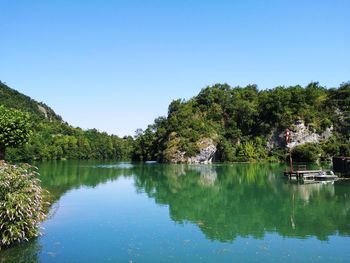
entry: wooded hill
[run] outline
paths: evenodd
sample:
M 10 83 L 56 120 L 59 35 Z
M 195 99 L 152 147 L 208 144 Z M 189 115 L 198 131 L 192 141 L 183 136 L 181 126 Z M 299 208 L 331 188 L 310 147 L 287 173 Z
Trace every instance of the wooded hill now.
M 45 119 L 53 121 L 62 121 L 61 116 L 57 115 L 52 109 L 42 102 L 38 102 L 27 96 L 9 87 L 4 83 L 0 82 L 0 104 L 5 106 L 5 107 L 17 109 L 25 112 L 29 112 L 33 118 L 38 119 L 36 120 L 41 120 Z
M 7 159 L 13 161 L 32 160 L 55 159 L 123 159 L 130 158 L 131 145 L 133 140 L 131 137 L 121 138 L 93 129 L 84 131 L 80 128 L 73 127 L 67 123 L 49 107 L 43 103 L 34 100 L 27 96 L 22 94 L 15 90 L 0 81 L 0 105 L 4 105 L 7 108 L 14 108 L 29 113 L 32 132 L 28 143 L 18 148 L 7 150 Z
M 33 132 L 28 143 L 17 149 L 8 149 L 7 158 L 11 160 L 74 159 L 111 159 L 115 160 L 130 159 L 137 161 L 156 160 L 162 162 L 174 161 L 174 156 L 181 155 L 185 158 L 196 156 L 201 150 L 203 140 L 212 141 L 216 148 L 215 161 L 284 161 L 287 155 L 286 145 L 283 141 L 283 131 L 289 127 L 295 133 L 298 127 L 294 124 L 302 122 L 310 133 L 318 136 L 328 129 L 332 131 L 327 138 L 312 142 L 301 143 L 292 149 L 295 160 L 306 161 L 327 160 L 336 155 L 350 155 L 350 83 L 345 83 L 336 88 L 325 88 L 316 83 L 311 83 L 305 87 L 298 86 L 280 87 L 260 91 L 255 84 L 244 87 L 231 87 L 226 84 L 218 84 L 202 89 L 198 95 L 188 100 L 174 100 L 169 106 L 167 117 L 158 117 L 145 131 L 138 129 L 134 138 L 130 136 L 122 138 L 95 130 L 84 130 L 70 126 L 48 106 L 18 92 L 0 82 L 0 104 L 8 108 L 15 108 L 30 114 Z
M 260 160 L 281 161 L 285 160 L 287 152 L 286 145 L 283 141 L 283 133 L 286 128 L 294 129 L 296 123 L 302 122 L 310 133 L 320 134 L 328 128 L 332 130 L 331 136 L 327 140 L 311 143 L 306 143 L 293 148 L 293 156 L 300 161 L 306 161 L 327 160 L 335 155 L 350 155 L 349 129 L 350 83 L 344 83 L 338 88 L 327 89 L 316 83 L 311 83 L 305 87 L 298 86 L 282 87 L 259 91 L 256 85 L 249 85 L 245 87 L 231 87 L 226 84 L 218 84 L 204 88 L 198 95 L 187 101 L 183 100 L 175 100 L 170 104 L 167 117 L 160 117 L 144 131 L 140 132 L 137 136 L 133 155 L 133 159 L 147 160 L 170 161 L 180 153 L 187 157 L 197 155 L 201 147 L 200 142 L 205 138 L 209 138 L 216 144 L 217 150 L 215 157 L 215 161 L 251 161 Z M 282 142 L 271 142 L 276 131 Z M 272 143 L 273 147 L 266 147 Z

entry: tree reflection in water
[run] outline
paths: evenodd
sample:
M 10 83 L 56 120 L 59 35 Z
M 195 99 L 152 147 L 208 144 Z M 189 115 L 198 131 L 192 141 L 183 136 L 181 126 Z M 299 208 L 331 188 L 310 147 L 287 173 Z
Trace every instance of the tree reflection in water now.
M 309 236 L 314 236 L 323 241 L 331 234 L 349 235 L 350 203 L 348 187 L 344 182 L 336 182 L 332 184 L 317 184 L 299 185 L 293 184 L 282 177 L 283 166 L 267 164 L 234 164 L 230 165 L 195 166 L 167 165 L 152 167 L 143 167 L 135 170 L 136 178 L 136 184 L 139 190 L 143 190 L 158 203 L 169 205 L 170 216 L 174 221 L 179 223 L 190 222 L 196 224 L 209 239 L 225 242 L 234 240 L 238 236 L 244 237 L 251 236 L 258 238 L 263 238 L 266 232 L 276 232 L 283 236 L 305 238 Z
M 350 236 L 350 182 L 340 181 L 331 184 L 315 184 L 305 185 L 291 182 L 282 177 L 284 166 L 276 164 L 221 164 L 205 165 L 119 164 L 105 161 L 102 166 L 100 162 L 68 161 L 66 162 L 48 162 L 39 164 L 43 187 L 50 191 L 53 204 L 63 196 L 66 192 L 83 187 L 93 188 L 100 184 L 104 184 L 122 177 L 133 178 L 135 187 L 138 194 L 145 194 L 159 204 L 168 206 L 171 220 L 180 224 L 190 223 L 195 225 L 203 232 L 207 239 L 223 242 L 232 242 L 238 237 L 251 237 L 262 239 L 268 233 L 276 233 L 284 237 L 306 238 L 312 236 L 316 237 L 320 240 L 325 240 L 332 235 Z M 41 253 L 40 238 L 0 252 L 0 262 L 39 262 Z
M 38 263 L 40 262 L 39 258 L 39 254 L 41 250 L 41 248 L 39 244 L 36 239 L 34 240 L 29 241 L 31 242 L 25 242 L 19 245 L 15 245 L 15 246 L 5 250 L 1 251 L 0 258 L 0 263 L 7 263 L 11 262 L 16 263 Z

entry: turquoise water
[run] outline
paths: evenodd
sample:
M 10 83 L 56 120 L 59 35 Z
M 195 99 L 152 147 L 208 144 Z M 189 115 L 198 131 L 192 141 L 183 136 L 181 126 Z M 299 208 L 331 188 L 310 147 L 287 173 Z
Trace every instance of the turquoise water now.
M 346 181 L 339 181 L 332 184 L 299 184 L 286 180 L 282 174 L 285 166 L 273 164 L 189 165 L 131 164 L 127 163 L 62 161 L 39 163 L 42 185 L 51 192 L 53 201 L 48 218 L 42 225 L 42 235 L 36 239 L 18 246 L 0 252 L 0 262 L 350 262 L 350 184 Z

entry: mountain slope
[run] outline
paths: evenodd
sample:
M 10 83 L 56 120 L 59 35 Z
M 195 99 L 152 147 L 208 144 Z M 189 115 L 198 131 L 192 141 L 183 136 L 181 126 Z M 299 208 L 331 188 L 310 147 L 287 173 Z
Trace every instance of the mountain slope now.
M 0 105 L 10 108 L 14 108 L 30 114 L 31 126 L 33 132 L 28 143 L 19 148 L 13 149 L 8 149 L 6 158 L 13 161 L 30 160 L 41 160 L 46 159 L 50 160 L 57 159 L 109 159 L 120 160 L 130 158 L 131 147 L 133 141 L 131 137 L 122 138 L 99 131 L 95 129 L 87 130 L 86 131 L 72 126 L 62 121 L 62 118 L 58 115 L 49 107 L 43 103 L 38 102 L 31 98 L 15 90 L 0 82 Z
M 62 121 L 62 118 L 58 115 L 49 107 L 45 103 L 38 102 L 29 97 L 9 87 L 4 83 L 0 81 L 0 104 L 10 108 L 15 108 L 23 111 L 30 112 L 34 116 L 39 119 L 45 119 L 53 121 L 54 120 L 58 121 Z

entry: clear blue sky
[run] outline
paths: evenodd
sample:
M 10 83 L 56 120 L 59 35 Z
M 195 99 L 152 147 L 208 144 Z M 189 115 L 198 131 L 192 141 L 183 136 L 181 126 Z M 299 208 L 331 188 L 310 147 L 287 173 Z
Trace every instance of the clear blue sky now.
M 132 134 L 138 128 L 144 128 L 160 115 L 166 115 L 168 105 L 173 99 L 182 98 L 187 99 L 195 95 L 205 86 L 219 82 L 242 86 L 252 83 L 257 84 L 260 89 L 272 88 L 278 85 L 305 85 L 313 80 L 330 88 L 350 80 L 350 1 L 332 0 L 275 1 L 249 0 L 234 1 L 228 0 L 147 0 L 103 1 L 74 0 L 30 1 L 0 0 L 0 79 L 15 89 L 49 105 L 70 124 L 84 128 L 94 128 L 119 135 Z

